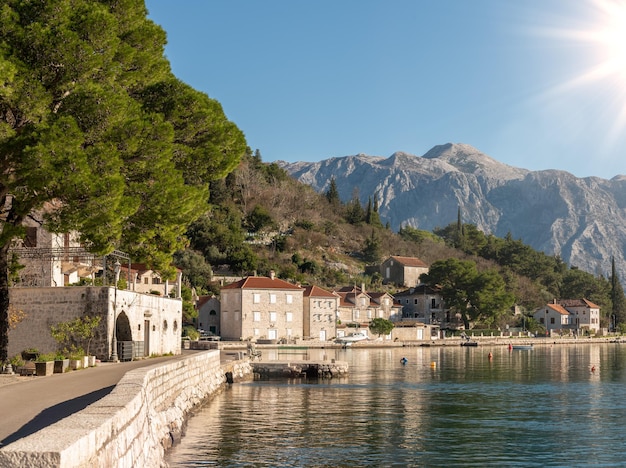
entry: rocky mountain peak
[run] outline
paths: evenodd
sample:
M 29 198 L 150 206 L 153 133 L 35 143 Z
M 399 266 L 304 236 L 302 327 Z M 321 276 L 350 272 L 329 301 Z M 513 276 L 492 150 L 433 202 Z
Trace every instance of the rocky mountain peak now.
M 334 177 L 342 200 L 349 201 L 357 187 L 362 203 L 366 204 L 369 196 L 378 195 L 380 218 L 395 230 L 407 225 L 428 231 L 455 222 L 460 207 L 464 222 L 473 224 L 486 233 L 504 237 L 508 234 L 545 253 L 558 255 L 569 264 L 593 273 L 609 271 L 611 255 L 615 257 L 620 278 L 626 278 L 626 177 L 618 176 L 610 180 L 598 178 L 578 178 L 568 172 L 559 170 L 533 171 L 506 165 L 466 144 L 449 143 L 436 146 L 421 157 L 398 151 L 387 158 L 362 155 L 339 157 L 313 163 L 279 163 L 294 178 L 322 192 L 327 188 L 330 179 Z

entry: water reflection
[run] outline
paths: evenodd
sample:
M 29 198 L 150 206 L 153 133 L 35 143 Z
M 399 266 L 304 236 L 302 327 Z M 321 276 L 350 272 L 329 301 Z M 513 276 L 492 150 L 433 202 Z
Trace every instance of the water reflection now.
M 170 452 L 168 460 L 171 466 L 334 466 L 589 466 L 616 466 L 621 464 L 622 448 L 618 442 L 626 407 L 624 359 L 626 348 L 615 344 L 600 345 L 537 346 L 531 351 L 509 351 L 506 346 L 489 348 L 440 347 L 377 349 L 309 350 L 307 359 L 336 359 L 350 363 L 349 376 L 327 380 L 306 381 L 301 379 L 265 381 L 236 384 L 218 395 L 191 420 L 184 441 Z M 400 361 L 403 356 L 409 360 L 404 366 Z

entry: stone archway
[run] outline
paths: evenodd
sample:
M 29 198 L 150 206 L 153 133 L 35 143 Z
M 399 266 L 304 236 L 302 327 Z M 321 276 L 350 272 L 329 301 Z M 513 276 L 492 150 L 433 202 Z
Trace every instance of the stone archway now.
M 117 341 L 132 341 L 132 333 L 129 318 L 123 310 L 118 316 L 116 322 L 116 335 Z

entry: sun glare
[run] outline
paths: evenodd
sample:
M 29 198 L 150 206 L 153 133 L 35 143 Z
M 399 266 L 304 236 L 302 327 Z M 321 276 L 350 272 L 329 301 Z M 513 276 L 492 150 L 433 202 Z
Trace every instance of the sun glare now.
M 551 22 L 536 30 L 539 35 L 572 46 L 577 58 L 573 74 L 546 92 L 545 96 L 581 91 L 586 89 L 596 96 L 603 96 L 604 115 L 602 119 L 607 130 L 607 139 L 606 143 L 610 145 L 626 133 L 626 0 L 580 0 L 578 15 L 569 17 L 565 16 L 553 17 Z
M 622 85 L 626 86 L 626 2 L 622 1 L 596 0 L 595 3 L 601 12 L 604 20 L 596 32 L 596 39 L 599 45 L 604 48 L 606 56 L 605 61 L 598 66 L 609 75 L 617 75 L 614 77 L 623 81 Z

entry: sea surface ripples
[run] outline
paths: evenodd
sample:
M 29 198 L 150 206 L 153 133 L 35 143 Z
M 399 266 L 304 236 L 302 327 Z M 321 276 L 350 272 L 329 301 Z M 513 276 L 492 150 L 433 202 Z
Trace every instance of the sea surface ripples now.
M 311 381 L 302 379 L 259 381 L 235 384 L 215 397 L 191 419 L 182 442 L 168 453 L 167 462 L 173 467 L 215 466 L 224 467 L 378 467 L 501 466 L 524 467 L 623 466 L 625 446 L 621 434 L 626 416 L 626 346 L 617 344 L 582 344 L 557 346 L 541 345 L 530 351 L 509 351 L 506 346 L 469 348 L 455 347 L 325 350 L 324 357 L 347 361 L 351 367 L 348 377 Z M 407 365 L 400 364 L 401 357 L 408 357 Z

